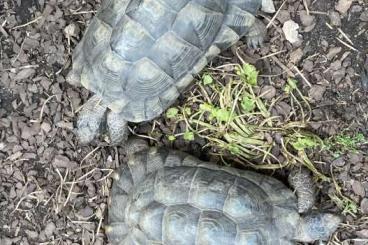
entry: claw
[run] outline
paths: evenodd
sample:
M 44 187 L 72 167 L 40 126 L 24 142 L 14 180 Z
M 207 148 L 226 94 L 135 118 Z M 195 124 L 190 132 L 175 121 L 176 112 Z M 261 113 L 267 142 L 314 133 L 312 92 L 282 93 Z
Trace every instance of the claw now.
M 250 29 L 247 35 L 247 45 L 252 48 L 254 49 L 260 47 L 263 43 L 266 32 L 265 34 L 266 27 L 265 26 L 260 20 L 256 19 L 255 23 L 253 25 Z

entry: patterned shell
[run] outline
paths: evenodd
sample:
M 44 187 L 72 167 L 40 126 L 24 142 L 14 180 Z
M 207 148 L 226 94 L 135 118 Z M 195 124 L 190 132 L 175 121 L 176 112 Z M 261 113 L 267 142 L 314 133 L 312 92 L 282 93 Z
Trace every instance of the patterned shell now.
M 109 228 L 106 232 L 112 244 L 162 244 L 166 245 L 191 244 L 217 244 L 226 245 L 230 244 L 249 245 L 264 244 L 281 245 L 294 244 L 290 236 L 294 233 L 299 221 L 299 215 L 297 211 L 297 200 L 292 191 L 276 179 L 253 172 L 218 166 L 214 164 L 206 163 L 184 153 L 162 149 L 152 148 L 135 155 L 119 169 L 119 179 L 114 182 L 112 192 L 109 214 Z
M 138 122 L 152 119 L 160 114 L 176 100 L 180 93 L 193 80 L 193 76 L 202 70 L 211 58 L 217 55 L 222 50 L 230 46 L 244 36 L 255 21 L 254 15 L 261 5 L 261 0 L 104 0 L 101 8 L 91 22 L 83 38 L 76 48 L 73 57 L 73 72 L 84 87 L 101 96 L 113 111 L 120 112 L 127 121 Z

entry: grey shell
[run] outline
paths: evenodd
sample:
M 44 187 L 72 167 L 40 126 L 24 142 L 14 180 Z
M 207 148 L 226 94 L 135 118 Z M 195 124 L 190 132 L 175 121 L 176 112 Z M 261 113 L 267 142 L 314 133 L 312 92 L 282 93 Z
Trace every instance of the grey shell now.
M 76 48 L 73 55 L 73 72 L 82 85 L 102 97 L 110 109 L 116 112 L 120 112 L 127 121 L 138 122 L 152 119 L 160 114 L 172 104 L 193 79 L 194 75 L 201 71 L 212 57 L 216 56 L 222 50 L 232 45 L 248 32 L 255 21 L 255 14 L 261 5 L 261 0 L 105 0 L 101 8 L 91 22 L 83 38 Z
M 119 180 L 115 181 L 112 189 L 109 213 L 109 224 L 110 228 L 107 234 L 112 244 L 154 244 L 177 245 L 201 244 L 226 245 L 230 244 L 249 245 L 263 244 L 272 245 L 279 245 L 296 244 L 291 240 L 300 218 L 297 209 L 297 200 L 292 191 L 279 181 L 273 178 L 248 171 L 244 171 L 226 167 L 222 167 L 204 162 L 184 153 L 162 149 L 152 148 L 133 156 L 128 163 L 119 169 Z

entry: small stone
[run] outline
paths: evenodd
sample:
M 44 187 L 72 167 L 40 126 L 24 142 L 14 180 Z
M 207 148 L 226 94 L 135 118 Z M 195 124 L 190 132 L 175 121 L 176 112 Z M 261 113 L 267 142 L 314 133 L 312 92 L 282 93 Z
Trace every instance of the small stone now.
M 343 167 L 346 163 L 343 157 L 340 157 L 332 161 L 332 165 L 338 167 Z
M 22 130 L 21 135 L 22 139 L 23 139 L 27 140 L 34 136 L 38 134 L 39 130 L 34 127 L 23 126 L 21 129 Z
M 308 72 L 312 72 L 314 67 L 314 65 L 313 61 L 309 60 L 305 60 L 303 64 L 303 70 Z
M 330 68 L 330 69 L 335 71 L 339 70 L 342 66 L 342 64 L 340 60 L 336 60 L 335 62 L 331 63 Z
M 38 233 L 34 231 L 29 230 L 25 230 L 26 235 L 27 233 L 28 238 L 32 239 L 36 239 L 38 237 Z
M 56 168 L 67 168 L 72 169 L 77 167 L 79 165 L 75 162 L 71 161 L 66 156 L 60 155 L 56 155 L 52 163 L 52 165 Z
M 46 237 L 49 238 L 52 236 L 56 229 L 56 225 L 52 222 L 49 222 L 46 226 L 44 230 Z
M 294 64 L 298 64 L 302 58 L 303 54 L 303 52 L 301 48 L 299 48 L 295 50 L 290 54 L 290 62 Z
M 287 21 L 291 19 L 291 18 L 290 14 L 288 10 L 280 10 L 277 16 L 276 17 L 278 21 L 280 21 L 281 24 L 283 24 Z
M 41 125 L 41 129 L 45 132 L 47 133 L 50 132 L 51 128 L 51 125 L 49 123 L 45 122 L 44 121 Z
M 14 78 L 15 81 L 19 81 L 33 76 L 34 75 L 36 71 L 34 69 L 30 68 L 26 69 L 24 69 L 20 70 Z
M 364 239 L 368 238 L 368 229 L 362 229 L 364 230 L 360 230 L 355 232 L 357 236 L 361 238 L 366 238 Z
M 345 14 L 349 9 L 351 6 L 353 2 L 353 0 L 339 0 L 336 6 L 335 5 L 335 9 L 341 13 L 341 14 Z
M 91 217 L 93 214 L 94 213 L 92 208 L 88 206 L 82 209 L 78 212 L 78 215 L 82 217 L 87 218 Z
M 318 101 L 322 100 L 324 94 L 326 90 L 326 87 L 319 85 L 313 85 L 311 89 L 309 91 L 309 97 L 313 99 L 314 101 Z
M 352 182 L 352 186 L 353 192 L 357 195 L 361 197 L 365 197 L 365 190 L 361 182 L 353 180 Z
M 67 38 L 73 37 L 77 37 L 79 34 L 80 30 L 78 26 L 76 24 L 72 23 L 70 24 L 64 28 L 64 33 Z
M 264 86 L 261 90 L 262 99 L 263 98 L 269 100 L 275 97 L 276 93 L 276 89 L 272 86 L 268 85 L 269 86 Z
M 332 60 L 337 54 L 341 52 L 342 48 L 343 47 L 331 47 L 329 50 L 327 55 L 326 56 L 328 60 Z
M 328 15 L 330 19 L 330 24 L 334 26 L 341 26 L 341 18 L 339 13 L 335 11 L 330 11 Z
M 360 16 L 360 20 L 366 22 L 368 22 L 368 10 L 365 10 Z
M 368 214 L 368 198 L 363 198 L 363 199 L 360 204 L 360 208 L 362 213 L 364 214 Z
M 315 19 L 315 17 L 311 15 L 309 15 L 308 16 L 307 11 L 303 10 L 299 12 L 299 16 L 302 24 L 304 26 L 308 26 L 312 25 Z
M 291 44 L 296 43 L 300 41 L 298 29 L 299 29 L 299 25 L 295 22 L 293 20 L 289 20 L 285 22 L 282 28 L 283 31 L 285 35 L 285 37 Z

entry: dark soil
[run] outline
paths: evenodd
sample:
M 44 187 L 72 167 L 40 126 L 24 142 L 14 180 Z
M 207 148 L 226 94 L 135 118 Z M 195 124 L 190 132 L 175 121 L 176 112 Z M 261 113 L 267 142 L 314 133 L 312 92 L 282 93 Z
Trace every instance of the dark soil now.
M 78 109 L 91 94 L 83 88 L 76 88 L 66 83 L 65 76 L 70 68 L 72 51 L 99 5 L 100 0 L 2 0 L 0 4 L 0 213 L 0 244 L 108 244 L 104 232 L 107 199 L 111 185 L 110 173 L 125 160 L 122 147 L 110 147 L 100 139 L 87 146 L 80 146 L 73 132 Z M 261 49 L 251 50 L 241 42 L 237 43 L 238 54 L 243 60 L 255 64 L 261 71 L 261 80 L 263 86 L 272 86 L 279 90 L 289 76 L 293 76 L 301 82 L 299 87 L 310 97 L 313 107 L 312 130 L 324 138 L 343 133 L 351 136 L 361 131 L 367 138 L 368 103 L 367 96 L 368 82 L 361 77 L 368 49 L 368 4 L 365 0 L 355 1 L 345 14 L 335 11 L 337 0 L 318 1 L 306 0 L 312 19 L 307 19 L 304 14 L 305 8 L 303 1 L 287 0 L 268 29 L 268 39 Z M 334 178 L 342 188 L 342 194 L 356 202 L 359 210 L 355 215 L 347 214 L 344 223 L 331 239 L 330 244 L 368 244 L 368 161 L 365 144 L 356 146 L 356 151 L 345 152 L 337 156 L 327 152 L 316 152 L 311 155 L 319 170 Z M 165 145 L 186 151 L 208 160 L 211 149 L 201 149 L 207 142 L 197 138 L 190 143 L 179 138 L 174 142 L 168 141 L 167 136 L 173 132 L 174 124 L 162 117 L 152 121 L 131 126 L 135 133 L 152 138 L 151 144 Z M 336 191 L 333 183 L 324 183 L 320 186 L 318 207 L 341 213 L 329 196 Z M 299 23 L 302 42 L 292 45 L 286 40 L 282 32 L 283 23 L 291 19 Z M 240 61 L 233 46 L 213 62 L 212 66 Z M 67 37 L 63 30 L 70 25 L 76 25 L 81 31 L 74 36 Z M 175 132 L 184 132 L 185 125 L 178 124 Z M 177 103 L 182 103 L 190 93 L 185 93 Z M 264 21 L 267 25 L 272 17 L 264 15 Z M 352 44 L 339 32 L 338 27 L 351 40 Z M 284 1 L 275 1 L 277 10 Z M 263 60 L 258 58 L 271 55 Z M 302 73 L 302 78 L 294 66 Z

